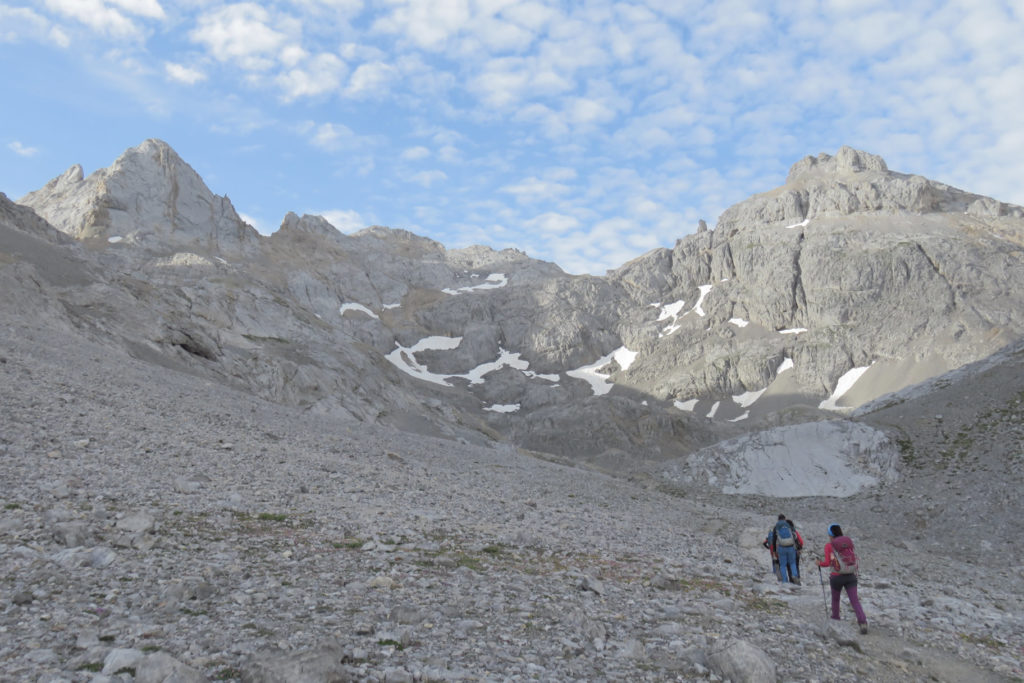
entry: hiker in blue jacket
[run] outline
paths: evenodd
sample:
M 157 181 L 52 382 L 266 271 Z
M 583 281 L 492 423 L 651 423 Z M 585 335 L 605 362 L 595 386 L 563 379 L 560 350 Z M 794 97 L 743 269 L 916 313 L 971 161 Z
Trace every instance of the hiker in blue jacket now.
M 797 535 L 794 526 L 786 518 L 785 514 L 779 514 L 777 522 L 771 533 L 772 540 L 771 545 L 778 557 L 782 582 L 789 582 L 800 585 L 799 573 L 796 563 L 798 546 Z

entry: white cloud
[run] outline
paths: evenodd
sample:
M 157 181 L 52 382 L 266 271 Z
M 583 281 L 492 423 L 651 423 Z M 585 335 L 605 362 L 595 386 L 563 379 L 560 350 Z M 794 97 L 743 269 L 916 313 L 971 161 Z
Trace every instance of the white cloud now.
M 315 126 L 312 130 L 312 134 L 310 141 L 312 145 L 327 151 L 336 151 L 345 147 L 351 147 L 356 137 L 352 130 L 342 124 L 337 124 L 328 122 Z
M 321 212 L 317 212 L 336 228 L 341 232 L 346 233 L 357 231 L 366 227 L 368 223 L 357 211 L 336 209 Z
M 25 157 L 31 157 L 38 153 L 37 149 L 33 147 L 28 147 L 24 145 L 19 141 L 14 141 L 8 144 L 8 148 L 18 155 Z
M 171 62 L 165 62 L 165 71 L 167 75 L 171 80 L 191 85 L 206 79 L 206 75 L 200 70 Z
M 546 212 L 524 222 L 524 226 L 531 231 L 538 231 L 545 234 L 564 234 L 579 227 L 580 223 L 578 219 L 572 216 L 553 212 Z
M 275 80 L 282 90 L 286 102 L 302 97 L 307 97 L 321 95 L 338 89 L 346 71 L 347 67 L 343 61 L 333 54 L 323 53 L 308 60 L 300 67 L 290 69 L 278 75 Z
M 115 5 L 128 12 L 135 15 L 155 19 L 165 19 L 166 17 L 163 9 L 157 0 L 107 0 L 111 4 Z
M 136 39 L 141 37 L 141 27 L 117 9 L 107 6 L 103 0 L 45 0 L 45 6 L 52 11 L 78 21 L 93 30 L 104 35 L 115 38 Z
M 391 0 L 390 4 L 392 8 L 391 13 L 377 19 L 372 26 L 374 31 L 389 34 L 397 34 L 419 48 L 434 51 L 444 48 L 449 39 L 467 24 L 470 18 L 469 0 Z
M 502 187 L 500 191 L 512 194 L 521 203 L 526 204 L 552 200 L 569 192 L 569 187 L 560 183 L 547 181 L 534 177 L 528 177 L 518 183 Z
M 345 90 L 345 95 L 354 98 L 366 98 L 380 96 L 387 93 L 390 86 L 398 77 L 397 69 L 391 65 L 380 62 L 374 62 L 360 65 L 353 73 Z
M 417 172 L 409 176 L 409 180 L 426 188 L 430 188 L 433 184 L 447 180 L 448 176 L 443 171 L 437 170 Z
M 214 57 L 223 62 L 234 61 L 243 68 L 257 71 L 269 69 L 274 63 L 273 58 L 284 45 L 288 38 L 287 34 L 271 27 L 271 23 L 278 25 L 281 21 L 274 21 L 266 9 L 254 3 L 244 2 L 216 8 L 200 16 L 197 21 L 197 27 L 189 34 L 192 41 L 206 46 Z M 64 0 L 72 3 L 79 0 Z
M 18 43 L 27 40 L 43 43 L 51 43 L 61 48 L 66 48 L 70 45 L 71 41 L 68 35 L 60 26 L 53 24 L 45 17 L 28 8 L 0 6 L 0 43 Z
M 408 148 L 401 153 L 401 157 L 403 160 L 412 161 L 420 160 L 430 156 L 430 152 L 426 147 L 420 146 L 416 146 L 414 147 Z

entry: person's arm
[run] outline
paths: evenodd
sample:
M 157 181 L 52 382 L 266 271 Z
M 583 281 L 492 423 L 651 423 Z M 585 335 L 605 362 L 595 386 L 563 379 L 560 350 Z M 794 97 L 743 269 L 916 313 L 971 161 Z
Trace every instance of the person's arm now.
M 832 547 L 831 543 L 826 543 L 824 550 L 824 559 L 817 564 L 822 567 L 828 567 L 832 565 Z

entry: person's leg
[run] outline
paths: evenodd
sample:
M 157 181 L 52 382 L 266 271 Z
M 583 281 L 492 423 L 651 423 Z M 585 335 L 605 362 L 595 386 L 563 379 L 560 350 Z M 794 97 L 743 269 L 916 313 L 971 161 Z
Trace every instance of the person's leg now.
M 791 547 L 779 546 L 777 549 L 780 565 L 780 569 L 783 582 L 788 582 L 791 580 L 792 572 L 792 555 L 795 550 Z
M 856 581 L 855 580 L 846 585 L 847 596 L 856 615 L 858 624 L 865 625 L 867 621 L 863 610 L 859 601 Z
M 835 620 L 840 620 L 840 600 L 842 588 L 841 584 L 837 584 L 836 577 L 830 577 L 831 599 L 831 618 Z

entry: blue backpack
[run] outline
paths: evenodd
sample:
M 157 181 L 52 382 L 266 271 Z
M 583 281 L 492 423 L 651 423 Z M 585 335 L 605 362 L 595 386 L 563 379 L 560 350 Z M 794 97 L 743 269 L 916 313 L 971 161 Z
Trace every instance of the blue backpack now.
M 780 520 L 776 525 L 775 529 L 776 543 L 777 546 L 788 547 L 796 545 L 796 539 L 795 534 L 792 528 L 785 520 Z

